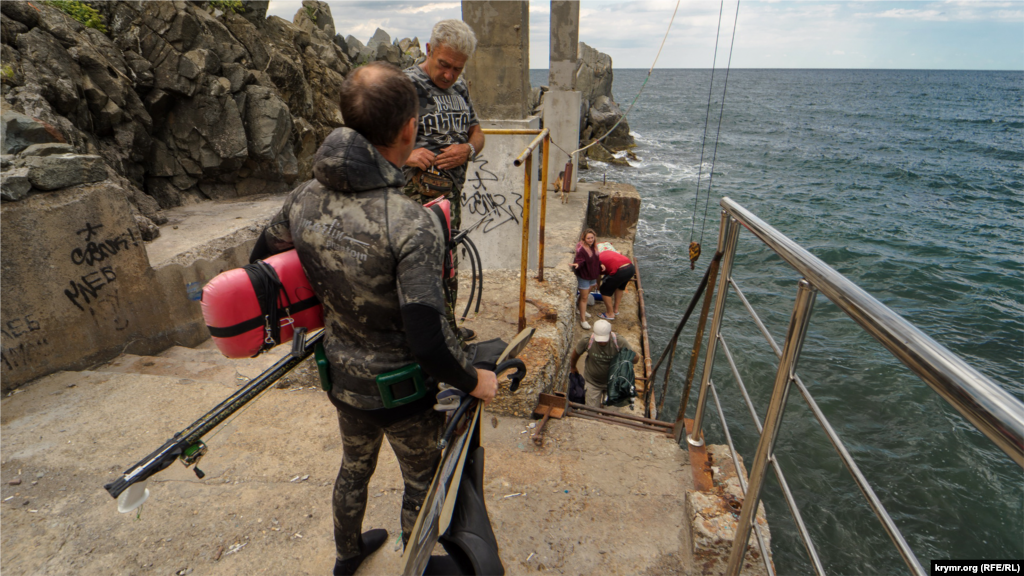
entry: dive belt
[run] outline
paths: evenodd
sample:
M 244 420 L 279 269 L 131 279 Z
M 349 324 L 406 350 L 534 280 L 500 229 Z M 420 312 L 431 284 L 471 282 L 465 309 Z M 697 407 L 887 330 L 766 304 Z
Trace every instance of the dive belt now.
M 393 408 L 413 402 L 426 396 L 427 392 L 426 379 L 420 365 L 416 363 L 412 363 L 401 368 L 377 375 L 375 379 L 384 408 Z M 322 343 L 317 343 L 314 353 L 322 388 L 329 393 L 332 387 L 330 376 L 330 368 Z
M 431 198 L 448 194 L 454 189 L 454 183 L 452 179 L 446 175 L 439 172 L 432 167 L 429 171 L 418 170 L 413 176 L 413 182 L 417 192 L 424 196 Z

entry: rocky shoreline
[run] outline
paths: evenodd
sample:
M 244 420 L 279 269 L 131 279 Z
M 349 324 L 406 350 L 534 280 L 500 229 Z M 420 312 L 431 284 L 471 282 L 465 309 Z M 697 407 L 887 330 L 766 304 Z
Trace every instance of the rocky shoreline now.
M 380 28 L 367 43 L 338 33 L 328 4 L 306 0 L 291 22 L 266 14 L 269 2 L 124 1 L 68 4 L 90 7 L 98 13 L 88 26 L 49 2 L 3 1 L 0 5 L 0 93 L 3 97 L 2 132 L 2 201 L 17 201 L 31 194 L 107 180 L 126 197 L 144 240 L 157 237 L 165 209 L 199 202 L 285 192 L 311 175 L 312 158 L 320 141 L 343 121 L 335 95 L 349 70 L 378 59 L 406 68 L 423 56 L 418 38 L 394 40 Z M 622 114 L 611 97 L 612 59 L 581 42 L 576 86 L 583 94 L 581 112 L 581 145 L 606 132 Z M 614 163 L 613 153 L 633 146 L 625 121 L 601 144 L 588 149 L 589 158 Z M 534 108 L 539 110 L 546 87 L 534 88 Z

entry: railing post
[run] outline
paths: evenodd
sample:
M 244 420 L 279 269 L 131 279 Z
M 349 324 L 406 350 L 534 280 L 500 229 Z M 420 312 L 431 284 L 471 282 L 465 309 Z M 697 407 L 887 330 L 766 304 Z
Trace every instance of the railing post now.
M 795 370 L 806 334 L 817 290 L 805 279 L 798 281 L 798 292 L 775 379 L 772 395 L 755 455 L 749 471 L 749 480 L 734 538 L 726 573 L 731 576 L 738 576 L 743 563 L 752 524 L 755 519 L 768 466 L 781 425 L 790 386 L 795 376 Z
M 524 188 L 524 205 L 522 231 L 521 262 L 520 287 L 518 326 L 519 332 L 526 328 L 525 308 L 528 254 L 530 227 L 531 194 L 532 168 L 532 153 L 525 157 Z
M 544 262 L 545 240 L 546 207 L 547 199 L 548 177 L 548 171 L 550 140 L 550 133 L 546 133 L 543 141 L 542 158 L 541 202 L 538 242 L 538 282 L 544 282 Z
M 695 412 L 692 433 L 687 436 L 687 440 L 691 445 L 700 446 L 704 444 L 702 425 L 704 410 L 707 402 L 708 386 L 711 376 L 716 349 L 717 341 L 725 305 L 725 300 L 728 289 L 728 283 L 733 265 L 740 226 L 727 212 L 723 211 L 717 250 L 723 254 L 713 317 L 697 406 Z

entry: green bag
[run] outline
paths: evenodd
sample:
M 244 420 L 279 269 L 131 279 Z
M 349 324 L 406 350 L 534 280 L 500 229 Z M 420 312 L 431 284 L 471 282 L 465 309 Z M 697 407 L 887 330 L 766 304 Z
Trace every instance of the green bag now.
M 623 406 L 628 403 L 632 406 L 636 396 L 635 377 L 633 360 L 636 354 L 628 348 L 620 348 L 610 365 L 609 371 L 606 406 Z

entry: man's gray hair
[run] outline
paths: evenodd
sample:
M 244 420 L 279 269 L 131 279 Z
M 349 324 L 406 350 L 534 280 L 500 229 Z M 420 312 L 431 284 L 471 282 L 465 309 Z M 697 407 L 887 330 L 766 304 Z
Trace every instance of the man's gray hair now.
M 465 22 L 455 19 L 446 19 L 438 22 L 433 28 L 430 39 L 430 44 L 433 49 L 443 45 L 468 57 L 472 56 L 476 48 L 477 40 L 473 31 Z

